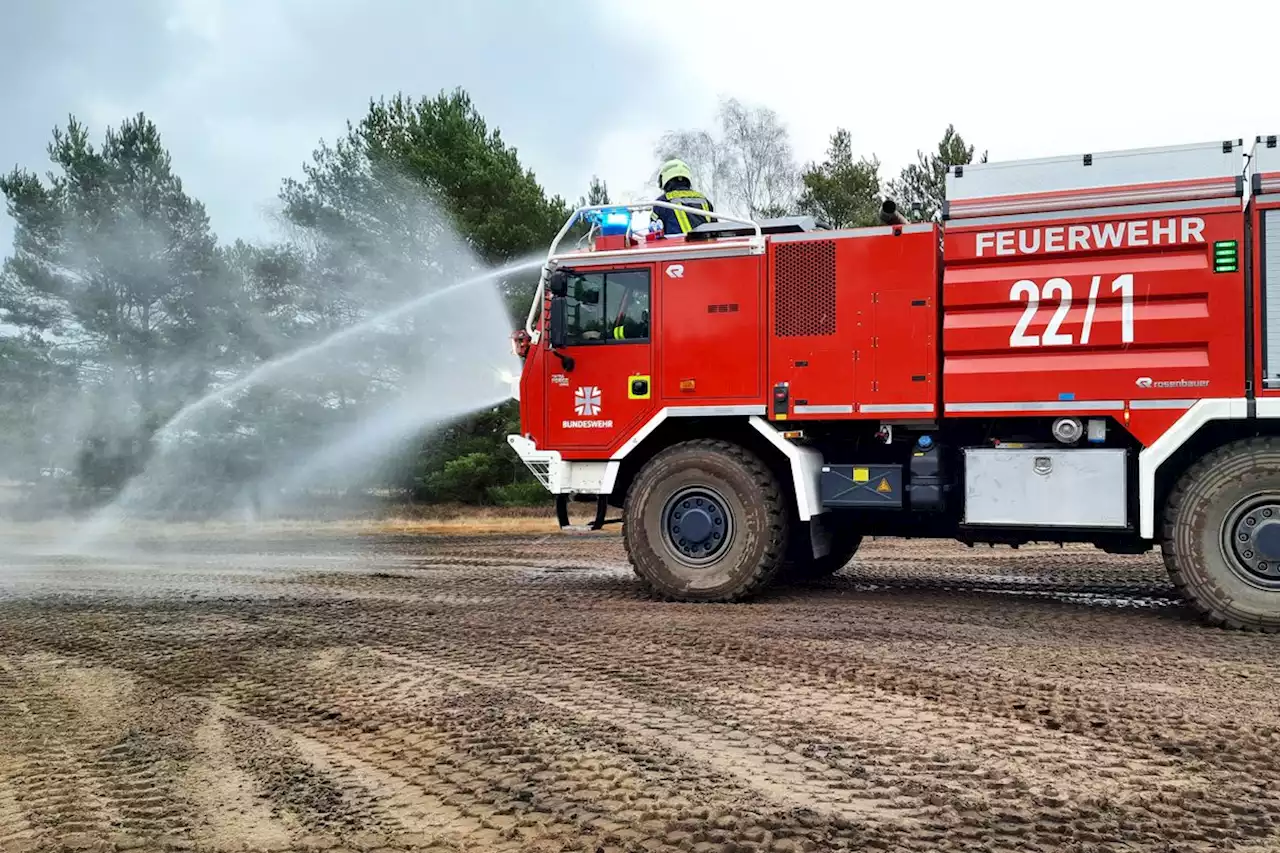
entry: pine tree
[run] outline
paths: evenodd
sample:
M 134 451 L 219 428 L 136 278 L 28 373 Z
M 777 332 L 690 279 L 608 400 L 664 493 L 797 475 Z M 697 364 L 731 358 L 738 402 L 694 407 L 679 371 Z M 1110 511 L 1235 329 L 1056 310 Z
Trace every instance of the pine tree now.
M 933 220 L 940 214 L 945 196 L 945 185 L 947 170 L 953 166 L 973 163 L 975 147 L 967 144 L 955 130 L 953 125 L 949 125 L 938 145 L 935 153 L 917 152 L 918 162 L 903 169 L 899 177 L 890 183 L 890 193 L 905 214 L 917 220 Z M 987 162 L 987 154 L 984 150 L 979 162 Z
M 87 128 L 72 116 L 66 128 L 55 129 L 48 151 L 56 169 L 46 184 L 34 173 L 17 169 L 0 179 L 0 190 L 16 223 L 14 253 L 4 264 L 5 285 L 0 292 L 0 320 L 41 340 L 57 340 L 61 353 L 79 369 L 91 445 L 114 459 L 109 465 L 91 465 L 96 470 L 111 470 L 110 481 L 126 476 L 144 457 L 149 432 L 205 386 L 213 370 L 232 350 L 228 337 L 234 327 L 235 283 L 223 270 L 204 207 L 186 193 L 154 123 L 141 113 L 106 131 L 101 149 L 90 143 Z
M 822 164 L 810 164 L 802 174 L 804 189 L 799 202 L 800 210 L 821 220 L 835 228 L 859 227 L 876 224 L 880 189 L 879 161 L 874 158 L 854 160 L 849 132 L 841 127 L 831 136 L 826 158 Z

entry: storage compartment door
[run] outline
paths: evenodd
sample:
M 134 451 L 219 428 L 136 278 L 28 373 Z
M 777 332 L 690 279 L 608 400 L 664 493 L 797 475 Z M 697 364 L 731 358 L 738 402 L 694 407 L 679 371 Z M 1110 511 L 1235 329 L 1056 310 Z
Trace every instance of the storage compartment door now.
M 1121 528 L 1127 526 L 1127 453 L 1124 449 L 1016 448 L 969 448 L 964 451 L 965 504 L 964 523 L 972 525 Z
M 1263 301 L 1264 367 L 1263 386 L 1270 389 L 1280 388 L 1280 210 L 1267 210 L 1262 212 L 1262 261 Z

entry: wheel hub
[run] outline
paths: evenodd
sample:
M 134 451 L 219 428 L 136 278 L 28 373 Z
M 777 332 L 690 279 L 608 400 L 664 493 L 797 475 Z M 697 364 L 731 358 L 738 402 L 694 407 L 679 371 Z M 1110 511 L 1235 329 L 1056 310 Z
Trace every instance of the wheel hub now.
M 690 565 L 704 565 L 715 561 L 726 547 L 732 532 L 732 520 L 723 497 L 710 488 L 699 487 L 681 490 L 667 502 L 663 514 L 664 537 L 673 553 L 683 562 Z
M 1280 588 L 1280 499 L 1269 498 L 1245 504 L 1236 509 L 1228 519 L 1226 529 L 1231 539 L 1230 561 L 1234 569 L 1246 579 L 1254 583 Z

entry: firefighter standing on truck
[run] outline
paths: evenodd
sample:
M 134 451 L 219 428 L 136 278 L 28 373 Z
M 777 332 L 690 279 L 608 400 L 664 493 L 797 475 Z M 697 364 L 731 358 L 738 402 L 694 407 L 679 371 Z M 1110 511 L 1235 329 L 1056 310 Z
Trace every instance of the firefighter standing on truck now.
M 665 162 L 660 169 L 658 182 L 663 192 L 656 200 L 714 212 L 714 208 L 709 198 L 692 188 L 691 171 L 686 163 L 678 159 L 672 159 Z M 686 234 L 710 218 L 693 213 L 662 207 L 653 207 L 652 217 L 662 222 L 665 235 Z

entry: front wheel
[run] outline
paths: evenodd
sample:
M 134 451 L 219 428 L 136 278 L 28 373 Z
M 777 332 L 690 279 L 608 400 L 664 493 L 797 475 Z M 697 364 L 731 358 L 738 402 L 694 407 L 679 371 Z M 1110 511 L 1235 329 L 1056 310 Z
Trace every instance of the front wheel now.
M 641 470 L 628 491 L 624 512 L 624 542 L 635 571 L 659 596 L 678 601 L 732 601 L 750 597 L 770 584 L 782 562 L 787 542 L 787 512 L 778 480 L 754 454 L 730 442 L 709 439 L 684 442 L 658 454 Z
M 1162 545 L 1164 559 L 1175 587 L 1212 623 L 1238 629 L 1280 631 L 1280 442 L 1270 438 L 1253 438 L 1220 447 L 1193 466 L 1178 482 L 1167 502 Z

